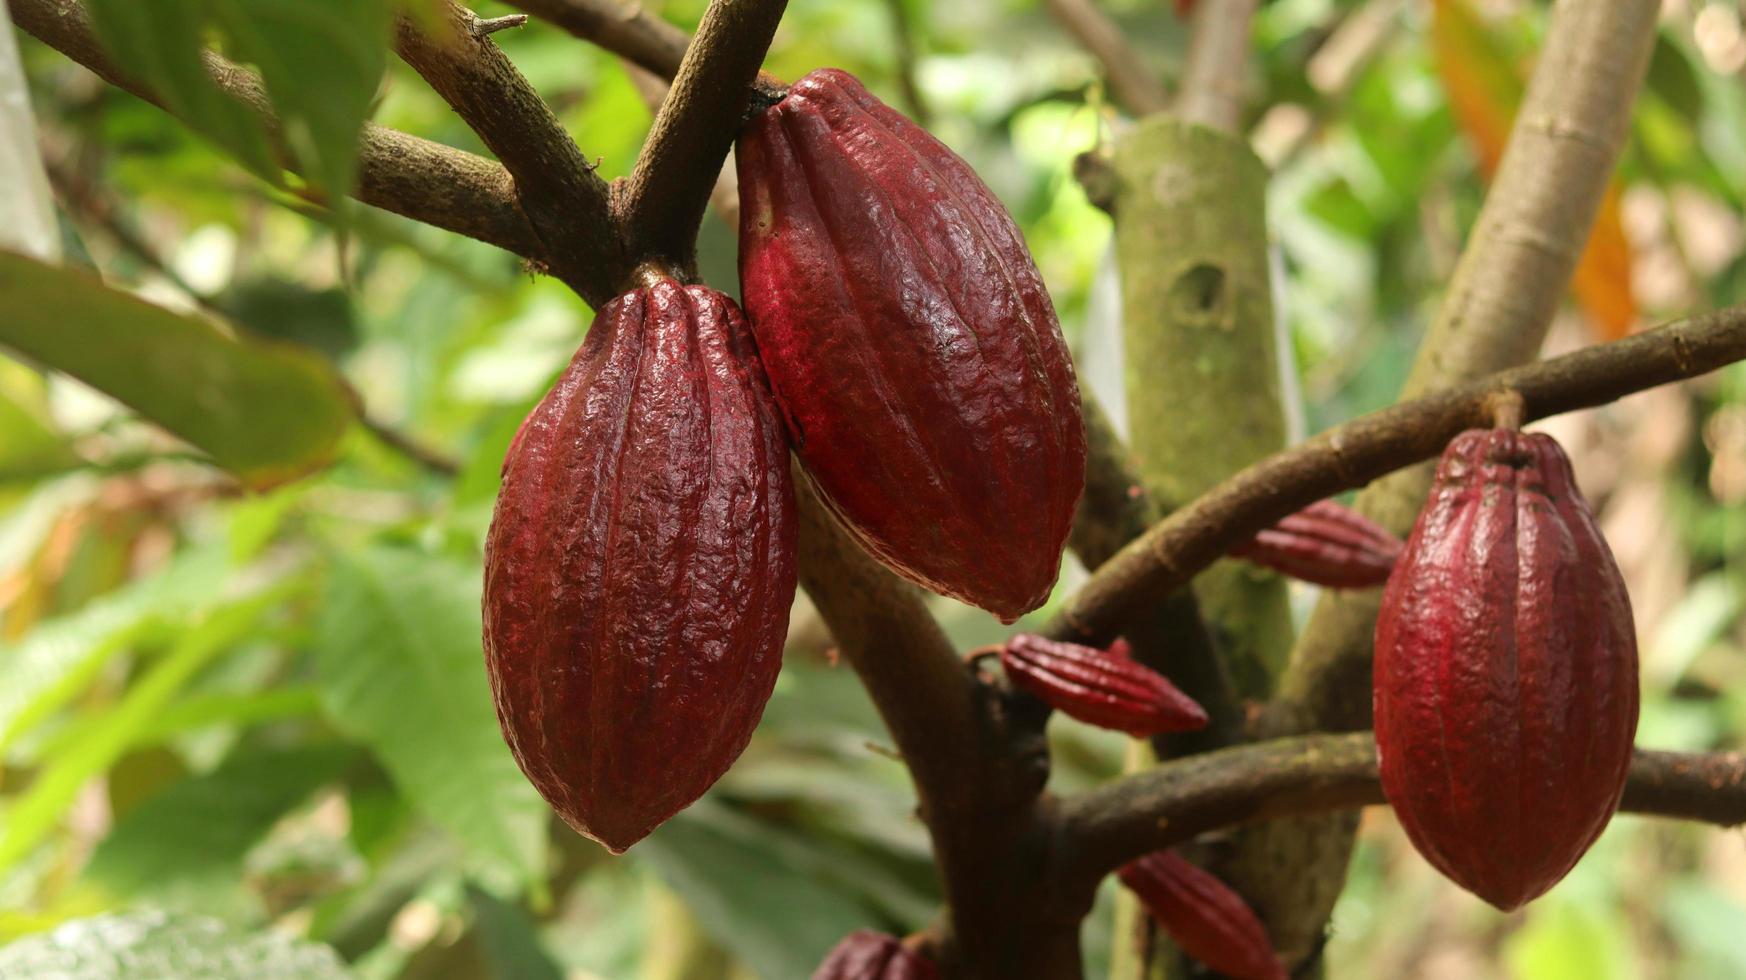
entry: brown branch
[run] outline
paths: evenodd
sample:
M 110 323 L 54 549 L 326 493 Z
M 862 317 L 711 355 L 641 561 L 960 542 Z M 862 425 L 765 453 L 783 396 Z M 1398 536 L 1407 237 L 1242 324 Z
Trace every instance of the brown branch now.
M 676 266 L 686 279 L 695 277 L 695 237 L 723 162 L 745 118 L 757 73 L 786 6 L 786 0 L 712 0 L 658 113 L 625 191 L 619 213 L 630 253 L 641 260 L 661 260 Z
M 366 124 L 360 136 L 357 198 L 367 204 L 538 260 L 544 252 L 515 199 L 513 182 L 503 167 L 475 155 L 374 124 Z M 17 26 L 119 88 L 163 109 L 164 103 L 150 87 L 121 70 L 101 47 L 84 6 L 76 0 L 5 0 Z M 204 57 L 209 73 L 222 90 L 263 118 L 270 135 L 277 137 L 278 126 L 259 76 L 208 52 Z M 280 158 L 291 166 L 292 156 L 281 147 Z
M 480 18 L 453 0 L 445 0 L 440 11 L 448 29 L 437 33 L 426 32 L 412 18 L 403 16 L 397 25 L 396 50 L 487 144 L 514 178 L 517 195 L 543 246 L 541 253 L 551 271 L 596 307 L 621 291 L 630 271 L 611 212 L 609 187 L 594 170 L 548 106 L 480 26 Z
M 1211 633 L 1203 619 L 1193 591 L 1178 588 L 1122 630 L 1137 659 L 1168 677 L 1207 711 L 1211 723 L 1199 732 L 1160 736 L 1153 744 L 1162 757 L 1205 751 L 1238 741 L 1243 729 L 1243 709 Z M 1129 449 L 1120 441 L 1100 403 L 1087 392 L 1081 399 L 1087 441 L 1086 483 L 1067 544 L 1087 569 L 1095 571 L 1159 520 L 1159 508 L 1131 462 Z
M 1274 819 L 1386 803 L 1379 784 L 1374 740 L 1370 731 L 1350 734 L 1302 736 L 1231 748 L 1171 762 L 1062 802 L 1059 812 L 1064 843 L 1062 866 L 1069 892 L 1086 895 L 1106 873 L 1137 856 L 1181 843 L 1210 830 Z M 1621 811 L 1706 822 L 1727 827 L 1746 823 L 1746 755 L 1738 753 L 1693 754 L 1637 750 L 1628 777 Z
M 1250 62 L 1252 20 L 1261 0 L 1219 0 L 1198 4 L 1195 10 L 1188 59 L 1181 79 L 1174 110 L 1179 118 L 1228 132 L 1236 132 L 1241 122 Z
M 683 30 L 646 12 L 637 2 L 622 3 L 617 0 L 508 0 L 509 4 L 528 12 L 664 78 L 674 78 L 690 38 Z
M 1159 523 L 1101 567 L 1067 605 L 1047 631 L 1053 636 L 1096 642 L 1108 640 L 1146 604 L 1168 594 L 1254 532 L 1311 503 L 1435 455 L 1461 430 L 1490 424 L 1491 398 L 1500 391 L 1513 390 L 1523 395 L 1526 421 L 1606 403 L 1628 394 L 1694 376 L 1746 357 L 1746 305 L 1679 321 L 1639 336 L 1508 371 L 1356 419 L 1241 471 Z
M 799 577 L 847 659 L 858 673 L 887 726 L 916 786 L 920 815 L 928 826 L 950 913 L 937 938 L 948 976 L 1000 977 L 1004 980 L 1058 980 L 1080 976 L 1077 919 L 1043 919 L 1053 885 L 1042 857 L 1051 839 L 1036 801 L 1047 776 L 1047 750 L 1038 724 L 1009 724 L 993 689 L 976 681 L 926 607 L 922 593 L 881 566 L 849 538 L 796 470 L 800 515 Z
M 1046 6 L 1053 17 L 1102 66 L 1111 92 L 1119 102 L 1139 117 L 1166 111 L 1170 105 L 1169 96 L 1161 81 L 1126 39 L 1123 29 L 1097 6 L 1095 0 L 1047 0 Z

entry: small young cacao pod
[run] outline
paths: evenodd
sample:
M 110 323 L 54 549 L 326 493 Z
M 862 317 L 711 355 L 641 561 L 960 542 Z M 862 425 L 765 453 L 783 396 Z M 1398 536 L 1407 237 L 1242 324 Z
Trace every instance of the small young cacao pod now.
M 1284 980 L 1288 975 L 1272 946 L 1265 928 L 1241 896 L 1213 875 L 1171 851 L 1157 851 L 1119 868 L 1118 877 L 1138 898 L 1153 919 L 1185 953 L 1222 974 L 1238 980 Z
M 1323 500 L 1287 517 L 1231 551 L 1229 555 L 1271 568 L 1296 579 L 1331 588 L 1365 588 L 1385 583 L 1404 544 L 1384 528 L 1360 514 L 1333 501 Z
M 567 370 L 526 421 L 512 451 L 486 544 L 483 639 L 500 726 L 521 768 L 555 810 L 578 831 L 619 853 L 700 796 L 742 752 L 774 686 L 795 584 L 796 521 L 786 442 L 743 317 L 730 299 L 717 291 L 663 279 L 606 303 Z
M 1596 839 L 1620 803 L 1639 710 L 1636 644 L 1629 599 L 1617 566 L 1574 482 L 1569 460 L 1548 435 L 1497 429 L 1466 431 L 1451 442 L 1440 461 L 1432 490 L 1385 591 L 1375 633 L 1374 708 L 1382 787 L 1415 848 L 1447 877 L 1501 909 L 1512 910 L 1556 885 Z
M 736 155 L 742 204 L 740 266 L 743 300 L 798 455 L 828 506 L 869 552 L 911 581 L 990 610 L 1009 623 L 1048 597 L 1084 480 L 1085 440 L 1073 367 L 1047 292 L 1013 218 L 961 158 L 876 98 L 845 72 L 825 68 L 804 77 L 742 131 Z
M 1109 652 L 1076 644 L 1055 641 L 1033 634 L 1019 634 L 1009 639 L 1000 652 L 1001 663 L 1011 683 L 1061 712 L 1090 724 L 1142 738 L 1164 733 L 1198 730 L 1207 726 L 1209 718 L 1201 706 L 1154 670 L 1127 657 L 1125 641 L 1118 640 Z
M 937 980 L 939 974 L 932 961 L 906 946 L 895 937 L 867 930 L 858 930 L 848 935 L 836 945 L 812 976 L 812 980 Z

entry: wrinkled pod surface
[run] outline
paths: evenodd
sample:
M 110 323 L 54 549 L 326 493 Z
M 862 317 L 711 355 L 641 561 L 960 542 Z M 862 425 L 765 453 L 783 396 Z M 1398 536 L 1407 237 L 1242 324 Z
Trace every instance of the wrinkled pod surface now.
M 795 83 L 783 100 L 759 114 L 741 134 L 736 154 L 741 196 L 740 272 L 746 308 L 799 457 L 827 505 L 865 548 L 894 570 L 929 589 L 981 606 L 1008 621 L 1040 605 L 1049 595 L 1083 482 L 1086 448 L 1076 380 L 1051 302 L 1013 218 L 965 162 L 925 131 L 876 99 L 846 72 L 821 68 Z
M 1568 458 L 1548 435 L 1499 429 L 1468 431 L 1452 441 L 1440 461 L 1432 491 L 1385 590 L 1375 636 L 1375 724 L 1383 789 L 1416 849 L 1447 877 L 1501 909 L 1514 909 L 1556 885 L 1597 838 L 1620 803 L 1638 715 L 1637 654 L 1630 603 L 1617 566 L 1575 484 Z
M 701 795 L 743 751 L 774 685 L 795 585 L 795 516 L 787 444 L 743 317 L 728 296 L 663 279 L 606 303 L 567 370 L 525 422 L 511 451 L 487 542 L 484 611 L 485 656 L 501 728 L 521 768 L 553 808 L 577 830 L 619 853 Z

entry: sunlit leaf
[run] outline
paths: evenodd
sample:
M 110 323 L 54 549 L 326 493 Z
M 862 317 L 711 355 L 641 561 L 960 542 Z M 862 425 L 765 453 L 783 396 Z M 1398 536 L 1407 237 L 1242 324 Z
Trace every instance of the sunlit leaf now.
M 282 590 L 276 590 L 221 607 L 183 632 L 168 654 L 149 668 L 121 699 L 86 736 L 54 757 L 6 811 L 0 829 L 0 871 L 8 867 L 30 850 L 60 821 L 85 781 L 104 770 L 132 745 L 137 735 L 166 707 L 197 672 L 247 634 L 268 608 L 282 598 Z
M 353 401 L 339 378 L 323 358 L 294 348 L 229 339 L 207 323 L 177 314 L 111 288 L 83 272 L 53 267 L 12 253 L 0 252 L 0 342 L 44 366 L 64 372 L 119 400 L 205 452 L 247 484 L 265 487 L 295 478 L 329 463 L 354 414 Z
M 155 619 L 173 619 L 194 610 L 221 592 L 230 567 L 223 549 L 209 548 L 185 552 L 168 567 L 91 602 L 75 613 L 44 622 L 16 644 L 0 646 L 0 750 L 9 745 L 18 735 L 75 695 L 110 656 L 127 646 L 144 626 Z
M 316 664 L 325 704 L 334 725 L 375 751 L 401 790 L 429 819 L 451 831 L 477 853 L 531 881 L 542 874 L 549 810 L 516 766 L 502 738 L 490 700 L 481 647 L 480 568 L 429 555 L 378 547 L 338 556 L 317 628 Z
M 269 931 L 251 934 L 237 932 L 216 919 L 175 916 L 158 910 L 103 916 L 67 922 L 49 932 L 21 939 L 0 949 L 0 976 L 46 978 L 57 980 L 117 980 L 121 978 L 176 978 L 180 980 L 343 980 L 350 975 L 332 949 Z
M 38 150 L 38 139 L 25 78 L 7 9 L 0 4 L 0 246 L 51 261 L 60 258 L 60 234 L 50 190 Z M 4 432 L 4 420 L 0 420 L 0 432 Z

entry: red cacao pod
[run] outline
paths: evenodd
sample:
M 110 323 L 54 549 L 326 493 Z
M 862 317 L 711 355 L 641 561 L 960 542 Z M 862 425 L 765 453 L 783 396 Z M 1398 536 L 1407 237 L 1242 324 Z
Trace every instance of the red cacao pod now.
M 1432 491 L 1384 593 L 1375 635 L 1374 708 L 1383 789 L 1415 847 L 1443 874 L 1500 909 L 1513 909 L 1545 892 L 1565 875 L 1599 835 L 1621 800 L 1638 714 L 1637 656 L 1629 598 L 1613 558 L 1574 482 L 1569 460 L 1547 435 L 1500 429 L 1467 431 L 1452 441 L 1440 461 Z
M 1386 529 L 1353 510 L 1325 499 L 1287 517 L 1231 551 L 1230 555 L 1262 565 L 1300 580 L 1332 588 L 1364 588 L 1385 584 L 1404 544 Z
M 526 421 L 512 451 L 487 541 L 484 604 L 484 648 L 500 724 L 516 760 L 547 801 L 577 830 L 619 853 L 700 796 L 744 749 L 775 683 L 795 584 L 795 514 L 787 445 L 742 315 L 723 293 L 663 279 L 606 303 L 565 373 Z
M 1265 928 L 1242 897 L 1215 876 L 1174 853 L 1160 850 L 1119 868 L 1118 877 L 1137 896 L 1155 921 L 1186 954 L 1235 980 L 1284 980 L 1288 975 L 1273 948 Z
M 1096 726 L 1124 732 L 1141 738 L 1164 733 L 1197 730 L 1206 726 L 1209 718 L 1201 706 L 1155 671 L 1127 657 L 1125 641 L 1120 641 L 1107 652 L 1076 644 L 1054 641 L 1032 634 L 1020 634 L 1010 638 L 1001 651 L 1002 666 L 1013 684 L 1067 715 Z
M 812 976 L 812 980 L 937 980 L 939 975 L 932 961 L 904 945 L 896 937 L 867 930 L 859 930 L 850 934 L 838 943 Z
M 807 75 L 742 131 L 736 154 L 742 203 L 740 271 L 746 309 L 798 455 L 826 503 L 863 546 L 897 572 L 933 590 L 984 607 L 1009 622 L 1041 604 L 1049 594 L 1084 479 L 1085 441 L 1073 368 L 1049 297 L 1014 220 L 966 163 L 916 125 L 875 99 L 848 73 L 826 68 Z

